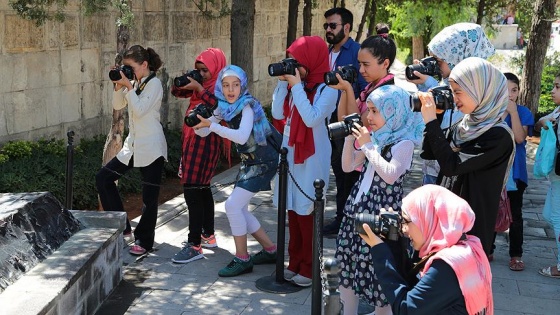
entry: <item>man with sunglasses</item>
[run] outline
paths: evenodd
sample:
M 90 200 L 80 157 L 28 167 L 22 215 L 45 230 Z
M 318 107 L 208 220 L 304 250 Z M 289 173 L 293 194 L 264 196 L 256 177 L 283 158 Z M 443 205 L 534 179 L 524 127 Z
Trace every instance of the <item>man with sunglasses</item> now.
M 348 9 L 342 8 L 333 8 L 326 11 L 324 14 L 326 21 L 323 26 L 325 30 L 325 36 L 326 40 L 329 44 L 329 59 L 331 71 L 343 66 L 353 65 L 359 71 L 359 65 L 357 57 L 360 48 L 360 44 L 354 41 L 350 36 L 353 24 L 353 15 Z M 346 173 L 342 170 L 341 159 L 344 139 L 339 139 L 335 140 L 331 140 L 332 151 L 331 162 L 336 181 L 337 192 L 336 196 L 337 210 L 335 219 L 323 227 L 323 231 L 324 235 L 330 235 L 338 233 L 343 214 L 344 205 L 350 193 L 352 187 L 359 177 L 359 172 L 355 171 L 350 173 Z M 352 84 L 356 99 L 359 95 L 360 91 L 366 87 L 367 83 L 358 71 L 358 80 Z M 330 123 L 338 121 L 336 109 L 330 119 Z

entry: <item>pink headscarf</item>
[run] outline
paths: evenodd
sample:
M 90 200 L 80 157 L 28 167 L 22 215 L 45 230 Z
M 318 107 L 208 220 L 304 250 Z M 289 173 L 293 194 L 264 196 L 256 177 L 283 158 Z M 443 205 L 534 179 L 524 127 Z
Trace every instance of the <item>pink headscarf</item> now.
M 402 200 L 402 211 L 408 215 L 411 221 L 418 226 L 426 241 L 422 246 L 419 252 L 421 258 L 435 252 L 427 261 L 420 275 L 424 275 L 430 267 L 434 259 L 440 259 L 446 262 L 454 270 L 464 297 L 468 314 L 475 315 L 486 309 L 486 314 L 493 315 L 493 301 L 491 285 L 492 279 L 490 266 L 480 241 L 476 236 L 466 235 L 466 239 L 461 240 L 464 234 L 472 228 L 475 219 L 475 215 L 468 203 L 464 200 L 443 187 L 435 185 L 425 185 L 413 191 Z

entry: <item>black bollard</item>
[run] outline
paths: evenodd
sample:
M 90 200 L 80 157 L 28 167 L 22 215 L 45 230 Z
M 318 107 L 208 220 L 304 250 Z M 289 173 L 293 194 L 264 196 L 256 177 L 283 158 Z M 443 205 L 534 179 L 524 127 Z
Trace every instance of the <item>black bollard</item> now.
M 323 189 L 326 183 L 322 180 L 318 179 L 314 181 L 315 192 L 314 211 L 313 244 L 312 279 L 312 315 L 321 315 L 322 307 L 322 289 L 321 272 L 320 267 L 322 263 L 321 259 L 323 251 L 323 242 L 322 227 L 325 203 L 323 197 Z
M 339 284 L 339 276 L 340 270 L 339 261 L 334 258 L 329 258 L 324 260 L 324 270 L 326 278 L 327 284 L 327 289 L 324 293 L 326 302 L 323 314 L 326 315 L 337 315 L 341 314 L 342 306 L 340 302 L 340 294 L 338 290 Z
M 73 192 L 73 160 L 74 150 L 73 143 L 74 139 L 73 138 L 75 134 L 74 131 L 71 130 L 67 132 L 68 143 L 67 144 L 66 174 L 66 183 L 65 181 L 66 195 L 65 206 L 66 210 L 72 210 Z
M 283 276 L 284 268 L 285 236 L 286 209 L 287 191 L 288 169 L 287 155 L 288 150 L 283 147 L 280 151 L 278 190 L 278 205 L 277 250 L 276 269 L 275 276 L 266 276 L 261 278 L 256 281 L 256 287 L 263 291 L 271 293 L 291 293 L 299 291 L 303 288 L 286 281 Z

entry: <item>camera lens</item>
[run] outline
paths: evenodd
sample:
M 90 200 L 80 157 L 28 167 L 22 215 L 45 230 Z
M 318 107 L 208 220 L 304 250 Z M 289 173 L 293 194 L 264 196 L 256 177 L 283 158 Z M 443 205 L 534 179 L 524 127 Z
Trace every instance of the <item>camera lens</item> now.
M 196 111 L 192 111 L 186 116 L 185 117 L 184 121 L 187 126 L 192 127 L 193 127 L 200 123 L 200 119 L 197 117 L 197 113 Z
M 421 73 L 425 73 L 426 72 L 426 68 L 421 64 L 416 64 L 414 65 L 410 65 L 406 67 L 405 71 L 406 77 L 410 80 L 420 79 L 419 78 L 419 77 L 415 75 L 414 74 L 414 73 L 412 72 L 417 71 Z
M 177 77 L 174 80 L 174 85 L 177 87 L 181 87 L 185 86 L 190 82 L 189 78 L 185 75 Z
M 340 122 L 337 122 L 330 124 L 327 126 L 329 139 L 332 140 L 343 138 L 349 135 L 351 132 L 347 125 L 344 121 Z
M 113 69 L 109 71 L 109 78 L 113 81 L 117 81 L 121 79 L 120 69 L 118 67 L 117 69 Z
M 372 214 L 360 213 L 355 215 L 355 231 L 360 234 L 366 234 L 365 230 L 363 228 L 363 224 L 366 223 L 371 228 L 374 233 L 379 229 L 375 227 L 379 224 L 378 216 Z
M 329 71 L 331 72 L 326 72 L 324 75 L 324 83 L 327 85 L 335 85 L 339 83 L 339 81 L 336 76 L 335 73 L 337 72 L 333 71 Z
M 422 105 L 417 93 L 413 93 L 410 97 L 410 107 L 413 112 L 420 112 L 421 110 Z
M 284 65 L 281 63 L 271 63 L 268 68 L 268 72 L 270 76 L 278 76 L 286 74 L 286 73 L 284 70 Z

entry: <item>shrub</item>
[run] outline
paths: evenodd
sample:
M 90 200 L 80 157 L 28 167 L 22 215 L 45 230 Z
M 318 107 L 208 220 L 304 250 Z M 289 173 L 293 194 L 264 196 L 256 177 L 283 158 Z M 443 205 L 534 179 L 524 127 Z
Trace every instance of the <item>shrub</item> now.
M 65 198 L 66 166 L 66 143 L 61 140 L 41 140 L 36 142 L 24 141 L 12 141 L 5 144 L 0 150 L 0 192 L 10 192 L 14 193 L 21 192 L 49 191 L 64 204 Z M 91 139 L 82 139 L 79 144 L 74 147 L 73 188 L 73 209 L 98 209 L 97 191 L 95 185 L 95 176 L 101 165 L 105 136 L 97 136 Z M 168 142 L 169 162 L 165 164 L 165 175 L 174 176 L 177 172 L 180 153 L 181 131 L 165 130 L 166 136 Z M 141 178 L 139 170 L 134 168 L 119 180 L 119 192 L 124 193 L 136 193 L 141 191 Z

